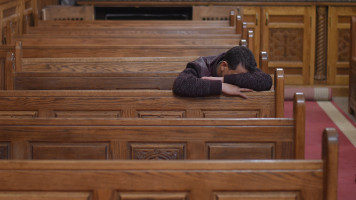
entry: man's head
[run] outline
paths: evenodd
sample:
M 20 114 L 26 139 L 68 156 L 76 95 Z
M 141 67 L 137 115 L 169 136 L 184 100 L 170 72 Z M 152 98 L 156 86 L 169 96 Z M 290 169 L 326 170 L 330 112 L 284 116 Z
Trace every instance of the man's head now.
M 253 72 L 257 67 L 257 65 L 253 54 L 248 48 L 241 46 L 236 46 L 227 51 L 222 61 L 218 64 L 217 73 L 220 77 L 221 76 L 232 74 L 236 74 L 249 72 Z

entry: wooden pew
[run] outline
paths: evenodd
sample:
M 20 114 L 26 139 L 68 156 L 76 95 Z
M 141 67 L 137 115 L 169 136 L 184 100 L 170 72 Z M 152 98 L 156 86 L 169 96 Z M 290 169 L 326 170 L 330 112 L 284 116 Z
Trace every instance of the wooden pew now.
M 94 35 L 92 34 L 103 35 L 117 34 L 121 35 L 134 34 L 138 34 L 142 35 L 142 33 L 161 34 L 174 34 L 178 35 L 185 34 L 236 34 L 236 28 L 228 26 L 223 28 L 214 28 L 207 26 L 185 26 L 183 25 L 179 26 L 175 26 L 166 26 L 158 27 L 160 26 L 152 27 L 151 26 L 145 27 L 104 27 L 106 28 L 100 27 L 96 27 L 92 28 L 88 27 L 72 27 L 64 28 L 60 27 L 56 28 L 56 27 L 50 29 L 46 27 L 31 27 L 28 31 L 29 34 L 35 34 L 52 33 L 58 35 Z
M 242 26 L 241 18 L 239 18 L 237 25 L 241 27 L 241 28 L 236 28 L 220 22 L 218 23 L 214 21 L 171 21 L 159 20 L 123 21 L 108 21 L 96 20 L 92 22 L 88 21 L 80 22 L 71 22 L 53 21 L 48 25 L 46 20 L 45 25 L 30 28 L 30 29 L 25 36 L 30 37 L 30 36 L 45 37 L 64 37 L 75 36 L 84 38 L 87 37 L 101 37 L 138 38 L 136 37 L 143 38 L 151 37 L 166 38 L 176 37 L 183 38 L 213 38 L 211 37 L 222 38 L 241 39 L 242 31 Z M 242 39 L 248 39 L 246 37 Z
M 58 21 L 52 20 L 40 20 L 37 27 L 55 28 L 84 27 L 95 28 L 118 27 L 127 27 L 138 26 L 142 27 L 159 26 L 197 26 L 204 27 L 202 26 L 211 27 L 226 27 L 231 26 L 229 21 L 212 21 L 190 20 L 95 20 L 73 21 L 68 21 L 62 20 Z M 241 16 L 238 20 L 242 20 Z
M 99 116 L 107 118 L 148 117 L 200 118 L 221 117 L 225 118 L 230 117 L 284 117 L 284 102 L 281 89 L 276 88 L 274 90 L 259 92 L 252 92 L 244 93 L 249 99 L 242 99 L 241 97 L 215 96 L 200 98 L 191 98 L 177 97 L 169 90 L 64 90 L 6 90 L 0 91 L 0 115 L 3 117 L 25 117 L 29 118 L 46 117 L 54 118 L 71 117 L 88 117 Z
M 160 25 L 158 26 L 167 25 L 183 25 L 200 26 L 204 25 L 211 26 L 211 25 L 216 26 L 216 25 L 221 26 L 231 26 L 240 25 L 239 20 L 243 20 L 241 16 L 235 14 L 235 11 L 231 10 L 229 13 L 229 20 L 223 21 L 222 20 L 218 21 L 187 20 L 92 20 L 91 17 L 87 16 L 80 20 L 78 16 L 73 16 L 74 19 L 69 19 L 65 16 L 64 12 L 60 13 L 63 16 L 57 17 L 59 19 L 57 20 L 52 17 L 52 19 L 47 19 L 44 16 L 44 20 L 41 20 L 38 25 L 40 27 L 47 27 L 51 28 L 54 27 L 63 26 L 88 27 L 125 26 L 133 26 L 131 25 L 140 26 L 153 26 Z M 60 7 L 52 7 L 48 9 L 53 9 L 60 8 L 65 10 L 72 7 L 68 7 L 58 6 Z M 88 7 L 79 7 L 77 6 L 72 9 L 82 9 L 80 10 L 88 9 Z M 77 12 L 72 14 L 70 13 L 66 14 L 69 16 L 72 15 L 76 15 L 81 14 Z M 48 12 L 43 14 L 49 14 Z
M 151 119 L 159 114 L 164 118 L 164 111 L 159 111 L 154 107 L 143 107 L 138 112 L 139 117 L 147 119 L 102 119 L 100 114 L 119 115 L 110 110 L 84 118 L 85 112 L 76 113 L 68 109 L 63 111 L 57 102 L 61 99 L 54 100 L 50 97 L 46 97 L 54 106 L 58 114 L 57 119 L 53 117 L 33 119 L 17 118 L 8 119 L 2 118 L 0 122 L 0 143 L 3 147 L 1 155 L 5 155 L 3 159 L 166 159 L 170 160 L 175 159 L 283 159 L 304 158 L 305 118 L 305 105 L 303 93 L 296 93 L 294 101 L 294 118 L 258 118 L 224 119 L 220 118 L 200 119 Z M 41 102 L 42 99 L 37 99 L 39 109 L 47 110 L 47 105 Z M 130 103 L 133 108 L 137 104 L 145 104 L 140 98 L 136 103 L 133 99 Z M 78 105 L 71 104 L 82 111 L 80 100 L 73 99 Z M 225 117 L 217 115 L 217 111 L 210 111 L 211 115 L 205 117 Z M 178 106 L 171 104 L 176 113 L 182 112 Z M 7 95 L 8 100 L 13 100 L 15 105 L 20 102 Z M 29 102 L 35 102 L 35 98 L 25 98 Z M 96 105 L 86 102 L 90 108 Z M 194 102 L 188 100 L 187 104 L 193 105 Z M 164 104 L 154 99 L 156 104 Z M 215 102 L 204 101 L 206 104 Z M 119 99 L 116 104 L 121 104 Z M 70 118 L 77 114 L 76 118 Z M 232 112 L 228 110 L 223 112 Z
M 30 28 L 30 29 L 27 33 L 32 34 L 44 34 L 48 33 L 56 35 L 76 35 L 87 36 L 93 32 L 97 35 L 123 35 L 130 36 L 138 34 L 141 35 L 145 35 L 151 32 L 151 36 L 159 34 L 160 35 L 168 35 L 177 34 L 180 36 L 185 36 L 190 35 L 196 31 L 195 34 L 227 34 L 238 35 L 241 39 L 242 29 L 242 16 L 235 16 L 235 12 L 230 12 L 230 22 L 218 21 L 203 21 L 181 20 L 132 20 L 128 21 L 122 20 L 109 20 L 65 21 L 40 21 L 38 26 Z
M 188 45 L 192 46 L 199 45 L 233 45 L 237 46 L 240 42 L 240 38 L 236 36 L 229 38 L 223 35 L 206 38 L 196 36 L 190 37 L 171 37 L 165 38 L 160 36 L 152 37 L 122 37 L 118 35 L 114 36 L 107 36 L 103 37 L 99 36 L 90 36 L 84 37 L 79 35 L 77 36 L 67 36 L 41 35 L 36 36 L 28 35 L 18 37 L 14 37 L 13 41 L 21 41 L 22 45 L 25 46 L 80 46 L 84 47 L 89 46 L 96 46 L 100 45 L 111 46 L 130 45 L 131 46 L 154 45 Z
M 109 46 L 103 45 L 81 46 L 74 45 L 60 46 L 39 46 L 36 45 L 32 46 L 21 46 L 23 58 L 46 58 L 51 57 L 55 58 L 76 57 L 146 57 L 174 57 L 178 55 L 181 56 L 206 56 L 217 55 L 228 50 L 236 45 L 166 45 L 125 45 Z
M 11 199 L 24 200 L 33 197 L 51 200 L 66 199 L 95 199 L 99 200 L 118 199 L 185 199 L 196 200 L 219 199 L 292 199 L 337 200 L 338 148 L 338 137 L 335 129 L 325 129 L 323 136 L 323 143 L 322 160 L 281 160 L 213 161 L 103 161 L 0 161 L 0 199 Z
M 178 57 L 105 57 L 101 58 L 97 57 L 87 58 L 21 58 L 21 52 L 15 56 L 9 53 L 6 66 L 6 79 L 7 85 L 6 89 L 72 89 L 171 89 L 174 81 L 178 74 L 184 70 L 187 63 L 196 59 L 196 56 Z M 266 59 L 267 55 L 262 52 L 260 57 L 261 69 L 267 68 L 268 62 Z M 280 82 L 281 76 L 276 82 Z
M 352 114 L 356 117 L 356 17 L 352 17 L 351 24 L 351 43 L 350 64 L 349 83 L 349 106 L 348 104 L 349 112 Z

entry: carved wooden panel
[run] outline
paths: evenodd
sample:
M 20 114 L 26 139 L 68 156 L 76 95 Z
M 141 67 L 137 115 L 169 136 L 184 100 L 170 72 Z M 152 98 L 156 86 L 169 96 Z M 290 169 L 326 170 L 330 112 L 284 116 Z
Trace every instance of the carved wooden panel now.
M 94 118 L 120 118 L 121 116 L 121 112 L 119 111 L 54 111 L 54 117 L 59 118 L 87 118 L 85 117 Z
M 313 27 L 315 27 L 315 7 L 309 6 L 267 6 L 262 8 L 261 19 L 261 51 L 265 51 L 268 52 L 268 67 L 273 69 L 278 67 L 286 69 L 293 68 L 293 72 L 299 72 L 291 74 L 285 71 L 285 84 L 296 84 L 300 85 L 313 83 L 314 79 L 310 74 L 310 67 L 314 67 L 315 63 L 314 57 L 315 51 L 311 50 L 315 48 L 315 40 Z
M 315 68 L 314 79 L 317 80 L 326 80 L 327 62 L 326 64 L 327 58 L 327 7 L 325 6 L 318 6 L 317 9 L 316 30 L 316 34 L 315 63 Z
M 349 85 L 349 72 L 350 50 L 350 46 L 351 37 L 350 32 L 351 16 L 356 16 L 356 7 L 352 6 L 348 7 L 333 6 L 329 6 L 328 13 L 329 18 L 328 19 L 329 26 L 328 27 L 328 45 L 327 54 L 328 65 L 327 72 L 327 84 L 344 85 Z
M 298 61 L 302 62 L 303 60 L 303 29 L 270 29 L 269 36 L 269 57 L 270 61 Z
M 118 199 L 119 200 L 148 200 L 146 199 L 153 200 L 189 200 L 189 193 L 181 192 L 119 192 L 117 193 Z
M 9 159 L 10 147 L 9 143 L 0 143 L 0 160 Z
M 0 118 L 34 118 L 38 117 L 38 112 L 36 111 L 0 111 Z
M 265 200 L 270 199 L 277 200 L 296 200 L 301 199 L 299 192 L 290 192 L 280 191 L 266 192 L 252 191 L 250 192 L 216 192 L 214 195 L 214 200 Z
M 10 7 L 6 9 L 3 10 L 3 18 L 7 18 L 11 16 L 16 15 L 16 7 L 14 6 L 15 7 Z
M 138 118 L 185 118 L 186 114 L 185 115 L 185 111 L 137 111 L 137 114 Z
M 259 111 L 255 111 L 251 110 L 253 111 L 202 111 L 204 119 L 205 118 L 255 118 L 260 117 L 260 113 Z
M 89 200 L 93 198 L 92 196 L 94 196 L 89 192 L 71 192 L 67 191 L 59 192 L 50 192 L 44 191 L 40 192 L 34 191 L 35 192 L 27 191 L 29 192 L 17 191 L 14 191 L 10 192 L 0 192 L 0 200 L 40 200 L 44 199 L 61 200 Z
M 105 160 L 109 158 L 109 153 L 108 151 L 109 147 L 109 143 L 45 143 L 31 143 L 32 159 L 62 159 L 69 160 L 73 159 L 80 160 L 86 160 L 90 159 L 97 160 Z
M 207 144 L 208 150 L 208 156 L 207 154 L 208 159 L 235 159 L 233 160 L 242 159 L 275 159 L 275 144 L 271 143 L 209 143 L 211 144 Z
M 186 159 L 186 144 L 178 143 L 130 143 L 129 146 L 129 150 L 130 154 L 129 158 L 133 160 L 181 160 Z
M 338 32 L 338 61 L 340 61 L 349 62 L 350 56 L 350 38 L 351 40 L 350 34 L 350 30 L 348 29 L 339 29 Z
M 282 142 L 279 142 L 276 146 L 279 144 L 281 149 L 279 149 L 276 151 L 280 153 L 276 155 L 276 159 L 292 159 L 296 156 L 293 155 L 295 154 L 294 149 L 294 143 L 291 141 L 286 141 Z M 278 148 L 277 146 L 276 148 Z

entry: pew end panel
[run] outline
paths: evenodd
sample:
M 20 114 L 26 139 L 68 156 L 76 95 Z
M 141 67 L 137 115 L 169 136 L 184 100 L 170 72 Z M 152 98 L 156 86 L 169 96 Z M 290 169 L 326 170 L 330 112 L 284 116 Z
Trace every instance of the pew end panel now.
M 336 186 L 337 182 L 337 137 L 335 130 L 326 129 L 324 133 L 323 146 L 328 151 L 323 151 L 323 160 L 278 160 L 270 161 L 264 160 L 258 161 L 254 160 L 240 161 L 156 161 L 47 161 L 0 161 L 0 195 L 5 199 L 16 197 L 21 199 L 27 199 L 34 196 L 43 197 L 50 200 L 65 196 L 66 198 L 83 199 L 136 199 L 189 199 L 193 200 L 208 199 L 244 199 L 248 198 L 261 199 L 269 198 L 274 199 L 298 199 L 337 200 Z
M 349 113 L 356 117 L 356 35 L 356 16 L 355 16 L 351 18 L 351 43 L 350 60 L 349 79 L 349 96 L 348 107 Z
M 15 50 L 14 46 L 4 45 L 3 44 L 0 48 L 0 89 L 3 90 L 4 90 L 6 86 L 5 87 L 6 79 L 7 75 L 5 75 L 7 68 L 7 62 L 8 52 L 15 52 Z
M 324 184 L 324 198 L 329 200 L 330 199 L 337 199 L 338 181 L 338 172 L 337 174 L 338 169 L 339 147 L 338 149 L 339 143 L 338 134 L 335 128 L 325 128 L 323 132 L 322 139 L 322 158 L 324 162 L 324 175 L 325 179 Z
M 276 117 L 284 117 L 284 88 L 285 90 L 284 83 L 284 70 L 281 68 L 276 68 L 274 78 L 274 85 L 275 99 L 276 105 L 275 103 Z M 267 63 L 263 61 L 263 63 L 267 64 Z

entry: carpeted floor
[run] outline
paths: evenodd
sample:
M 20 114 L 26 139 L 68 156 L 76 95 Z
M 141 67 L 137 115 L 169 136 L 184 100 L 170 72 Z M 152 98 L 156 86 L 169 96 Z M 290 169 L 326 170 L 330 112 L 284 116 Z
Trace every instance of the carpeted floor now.
M 306 140 L 305 159 L 321 159 L 321 137 L 323 129 L 327 127 L 331 127 L 336 128 L 339 134 L 339 160 L 338 183 L 338 200 L 356 200 L 356 148 L 341 130 L 344 130 L 345 126 L 349 127 L 346 130 L 350 131 L 351 135 L 356 135 L 356 122 L 347 117 L 347 114 L 341 113 L 342 111 L 335 102 L 331 101 L 322 102 L 312 101 L 306 101 Z M 292 117 L 293 109 L 293 105 L 292 101 L 285 101 L 285 117 Z M 333 115 L 340 115 L 345 116 L 341 122 L 334 122 Z M 330 111 L 324 111 L 325 108 L 330 109 L 335 112 L 339 112 L 339 114 L 334 113 L 330 116 Z

